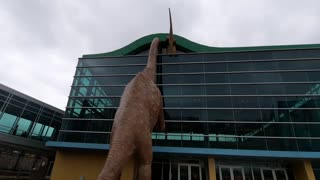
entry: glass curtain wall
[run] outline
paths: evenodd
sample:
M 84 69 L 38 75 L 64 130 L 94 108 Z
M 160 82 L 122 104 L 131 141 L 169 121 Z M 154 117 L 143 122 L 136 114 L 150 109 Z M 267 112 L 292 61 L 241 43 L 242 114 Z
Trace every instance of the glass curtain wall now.
M 174 56 L 158 55 L 157 83 L 163 95 L 166 120 L 166 131 L 152 133 L 153 144 L 157 146 L 197 147 L 218 148 L 302 151 L 320 151 L 319 95 L 320 85 L 320 50 L 314 49 L 307 50 L 293 50 L 215 53 L 187 54 L 179 54 Z M 108 143 L 114 115 L 119 104 L 120 97 L 125 86 L 135 75 L 145 67 L 147 56 L 127 56 L 115 58 L 80 59 L 76 72 L 60 135 L 60 141 L 99 143 Z
M 28 100 L 24 98 L 10 93 L 4 90 L 0 89 L 0 132 L 23 137 L 30 138 L 41 141 L 51 140 L 57 137 L 58 129 L 60 130 L 63 113 L 55 111 L 48 107 L 43 106 L 39 104 Z

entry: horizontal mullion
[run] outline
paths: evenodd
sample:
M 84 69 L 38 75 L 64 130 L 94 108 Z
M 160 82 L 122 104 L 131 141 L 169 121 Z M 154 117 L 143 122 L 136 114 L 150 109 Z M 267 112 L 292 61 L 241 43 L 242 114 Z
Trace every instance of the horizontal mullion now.
M 237 60 L 233 60 L 215 61 L 211 61 L 193 62 L 186 62 L 168 63 L 157 63 L 157 65 L 162 65 L 179 64 L 207 64 L 224 63 L 234 63 L 251 62 L 269 62 L 286 61 L 299 61 L 316 60 L 320 60 L 320 58 L 284 58 L 286 59 L 281 58 L 283 59 L 255 59 Z
M 260 94 L 258 95 L 166 95 L 161 97 L 166 98 L 186 98 L 201 97 L 205 97 L 203 98 L 210 97 L 297 97 L 320 97 L 320 94 L 285 94 L 267 95 Z M 123 96 L 67 96 L 70 98 L 76 99 L 81 98 L 120 98 Z
M 72 132 L 81 133 L 85 133 L 100 134 L 111 134 L 111 132 L 97 131 L 85 131 L 71 130 L 65 130 L 61 129 L 58 131 L 63 132 Z
M 103 119 L 91 118 L 93 119 L 89 118 L 91 119 L 81 118 L 62 118 L 62 120 L 77 121 L 112 121 L 115 119 Z
M 6 95 L 0 94 L 1 97 L 5 97 L 5 98 L 9 97 L 10 93 L 9 95 Z
M 84 66 L 77 66 L 76 68 L 80 69 L 83 68 L 96 68 L 111 67 L 120 67 L 135 66 L 146 66 L 147 64 L 147 63 L 145 64 L 122 64 L 106 65 L 100 65 Z
M 268 59 L 244 60 L 234 60 L 216 61 L 207 61 L 189 62 L 182 62 L 164 63 L 157 63 L 157 65 L 175 65 L 192 64 L 206 64 L 225 63 L 233 63 L 252 62 L 268 62 L 287 61 L 301 61 L 306 60 L 304 61 L 311 60 L 320 60 L 320 58 L 291 58 L 289 59 Z M 93 67 L 94 68 L 101 67 L 105 67 L 124 66 L 144 66 L 147 64 L 120 64 L 118 65 L 103 65 L 85 66 L 78 66 L 75 68 L 89 68 Z M 121 62 L 120 59 L 119 62 Z
M 165 136 L 183 136 L 202 137 L 216 137 L 237 138 L 246 138 L 251 139 L 249 138 L 256 139 L 297 139 L 316 140 L 320 140 L 320 137 L 289 137 L 271 136 L 247 136 L 229 135 L 223 135 L 205 134 L 195 134 L 191 133 L 181 132 L 181 134 L 173 133 L 172 134 L 168 133 L 162 133 L 158 135 Z M 75 133 L 79 133 L 98 134 L 111 134 L 111 132 L 95 131 L 87 131 L 69 130 L 59 130 L 60 132 Z M 153 134 L 156 135 L 158 134 Z
M 24 109 L 25 105 L 25 103 L 22 107 L 20 106 L 15 104 L 11 104 L 10 101 L 5 104 L 12 106 L 13 106 L 20 109 Z M 32 110 L 31 112 L 33 112 Z M 4 111 L 5 111 L 5 110 L 4 109 Z
M 255 73 L 276 73 L 295 72 L 315 72 L 320 71 L 320 69 L 301 69 L 297 70 L 276 70 L 258 71 L 233 71 L 215 72 L 200 72 L 176 73 L 159 73 L 155 75 L 159 75 L 180 75 L 199 75 L 218 74 L 236 74 Z M 137 74 L 105 74 L 103 75 L 76 75 L 73 77 L 111 77 L 130 76 L 134 76 Z
M 6 103 L 6 101 L 0 100 L 0 102 Z
M 128 76 L 134 76 L 137 74 L 106 74 L 104 75 L 75 75 L 74 78 L 78 78 L 81 77 L 79 78 L 84 77 L 113 77 Z
M 272 109 L 277 110 L 320 110 L 320 108 L 241 108 L 243 107 L 235 108 L 231 108 L 233 107 L 228 108 L 208 107 L 165 107 L 162 109 L 175 110 L 206 110 L 215 109 L 220 110 L 218 109 L 225 110 L 223 109 L 227 110 L 229 109 L 231 110 L 235 109 L 243 110 L 241 109 L 247 110 L 253 109 L 251 110 L 261 110 L 259 109 L 274 110 Z M 116 109 L 119 107 L 75 107 L 65 107 L 68 109 Z
M 288 122 L 270 121 L 199 121 L 181 120 L 165 120 L 165 123 L 177 123 L 181 122 L 186 123 L 212 123 L 225 124 L 229 123 L 227 124 L 320 124 L 320 122 Z
M 241 83 L 199 83 L 181 84 L 157 84 L 157 86 L 198 86 L 223 85 L 258 85 L 275 84 L 319 84 L 320 82 L 320 81 L 306 81 L 302 82 L 259 82 Z M 121 84 L 117 85 L 73 85 L 70 87 L 123 87 L 127 85 L 125 84 Z
M 25 111 L 29 111 L 30 112 L 38 115 L 39 114 L 41 116 L 46 117 L 50 119 L 53 117 L 53 114 L 43 110 L 40 112 L 40 109 L 36 112 L 33 110 L 28 109 L 27 106 L 25 109 L 26 104 L 26 102 L 23 106 L 23 107 L 13 104 L 12 104 L 9 102 L 11 101 L 7 102 L 7 104 L 15 107 L 20 109 L 24 109 Z M 52 117 L 51 117 L 41 114 L 41 112 L 43 112 L 48 113 L 52 115 Z M 5 110 L 4 111 L 6 114 Z
M 289 122 L 273 121 L 209 121 L 211 120 L 206 121 L 202 121 L 186 120 L 165 120 L 165 123 L 182 123 L 180 122 L 187 123 L 217 123 L 224 124 L 228 123 L 235 124 L 320 124 L 320 122 L 293 122 L 287 121 Z M 114 121 L 114 119 L 94 119 L 76 118 L 63 118 L 63 120 L 76 121 Z

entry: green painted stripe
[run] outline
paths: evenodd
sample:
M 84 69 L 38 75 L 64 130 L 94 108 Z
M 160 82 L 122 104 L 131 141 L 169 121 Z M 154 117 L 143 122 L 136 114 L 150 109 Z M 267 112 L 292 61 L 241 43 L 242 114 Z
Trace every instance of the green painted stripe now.
M 315 44 L 293 45 L 287 45 L 267 46 L 263 46 L 241 47 L 211 47 L 203 45 L 196 43 L 178 35 L 174 35 L 175 39 L 176 39 L 177 49 L 180 49 L 186 52 L 230 52 L 253 51 L 276 50 L 304 49 L 313 49 L 320 48 L 320 44 Z M 136 54 L 149 47 L 151 43 L 154 38 L 158 37 L 162 43 L 165 43 L 168 34 L 164 33 L 160 33 L 156 34 L 153 34 L 145 36 L 135 41 L 124 47 L 114 51 L 104 53 L 96 54 L 91 54 L 83 55 L 83 58 L 91 58 L 110 57 L 119 56 L 132 55 Z

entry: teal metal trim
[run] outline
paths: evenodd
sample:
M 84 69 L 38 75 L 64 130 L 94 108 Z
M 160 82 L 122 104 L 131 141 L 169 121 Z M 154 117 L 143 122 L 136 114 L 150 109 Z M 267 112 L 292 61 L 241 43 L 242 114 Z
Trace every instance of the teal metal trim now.
M 232 52 L 253 51 L 276 50 L 304 49 L 315 49 L 320 48 L 320 44 L 316 44 L 294 45 L 287 45 L 267 46 L 263 46 L 241 47 L 212 47 L 196 43 L 178 35 L 174 35 L 176 42 L 177 49 L 180 49 L 186 52 L 193 52 L 197 53 L 204 52 L 212 53 L 219 52 Z M 148 48 L 154 38 L 158 37 L 162 43 L 165 43 L 168 35 L 167 33 L 156 33 L 158 34 L 153 34 L 145 36 L 135 41 L 124 47 L 114 51 L 104 53 L 96 54 L 91 54 L 83 55 L 82 59 L 83 58 L 96 58 L 121 56 L 130 55 L 134 55 Z
M 69 142 L 51 141 L 47 141 L 45 145 L 45 146 L 53 148 L 62 149 L 82 149 L 99 150 L 108 150 L 109 148 L 109 144 L 105 144 L 89 143 L 81 143 Z
M 230 149 L 208 148 L 197 148 L 177 147 L 173 147 L 153 146 L 153 153 L 174 154 L 185 155 L 208 156 L 229 156 L 246 157 L 269 158 L 279 158 L 302 159 L 320 159 L 320 152 L 293 151 L 277 151 L 255 150 L 244 150 Z M 65 149 L 77 149 L 98 150 L 109 150 L 109 144 L 84 143 L 65 142 L 53 141 L 48 141 L 45 145 L 52 148 Z

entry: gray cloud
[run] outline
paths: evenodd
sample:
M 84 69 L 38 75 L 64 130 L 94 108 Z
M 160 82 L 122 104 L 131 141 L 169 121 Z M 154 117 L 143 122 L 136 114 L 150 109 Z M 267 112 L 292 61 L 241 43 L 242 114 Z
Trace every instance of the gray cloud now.
M 168 32 L 168 7 L 171 7 L 174 25 L 174 33 L 178 34 L 196 42 L 212 46 L 250 46 L 284 44 L 307 44 L 320 42 L 320 33 L 318 33 L 320 12 L 320 2 L 313 0 L 300 1 L 284 0 L 259 0 L 197 1 L 159 0 L 149 1 L 145 0 L 137 1 L 105 1 L 101 0 L 87 1 L 83 0 L 53 1 L 31 0 L 27 1 L 13 0 L 0 1 L 0 69 L 0 82 L 29 95 L 59 108 L 64 109 L 73 79 L 77 58 L 85 54 L 108 52 L 119 48 L 145 35 L 160 32 Z

